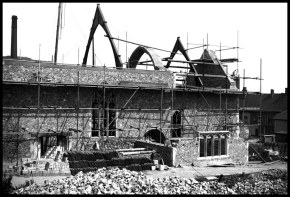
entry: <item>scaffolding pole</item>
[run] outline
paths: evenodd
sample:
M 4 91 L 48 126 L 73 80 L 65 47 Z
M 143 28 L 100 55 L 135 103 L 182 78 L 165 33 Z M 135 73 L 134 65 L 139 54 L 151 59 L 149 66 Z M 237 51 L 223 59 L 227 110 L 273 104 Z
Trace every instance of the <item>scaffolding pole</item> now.
M 161 93 L 160 108 L 160 131 L 161 129 L 160 136 L 160 144 L 161 142 L 161 138 L 162 126 L 162 122 L 163 116 L 162 118 L 163 114 L 162 112 L 163 106 L 162 108 L 163 100 L 163 89 L 161 89 Z
M 124 105 L 121 109 L 121 112 L 123 111 L 123 110 L 133 97 L 139 89 L 136 89 L 135 91 Z M 121 116 L 121 113 L 117 116 L 115 117 L 114 118 L 105 129 L 105 132 L 109 127 L 115 120 Z
M 77 131 L 78 129 L 78 121 L 79 117 L 78 119 L 79 113 L 79 70 L 78 68 L 77 77 L 78 75 L 78 79 L 77 82 L 78 80 L 77 89 L 77 123 L 76 121 L 77 125 Z M 78 131 L 77 133 L 77 137 L 76 150 L 78 150 L 78 144 L 79 140 Z
M 37 90 L 38 94 L 37 105 L 38 106 L 37 108 L 37 112 L 38 128 L 37 136 L 38 138 L 38 134 L 40 133 L 40 121 L 39 116 L 40 100 L 40 49 L 41 45 L 39 45 L 39 54 L 38 69 L 37 81 L 38 83 L 38 92 Z M 37 147 L 37 159 L 39 155 L 39 150 Z
M 239 75 L 239 63 L 238 65 L 239 59 L 239 31 L 237 31 L 237 48 L 236 46 L 237 50 L 237 75 Z
M 227 120 L 228 116 L 227 115 L 228 111 L 227 107 L 228 108 L 227 104 L 227 100 L 228 86 L 228 78 L 225 78 L 226 82 L 226 89 L 225 104 L 225 111 L 226 109 L 225 116 L 225 130 L 227 130 Z M 226 67 L 226 77 L 228 77 L 228 67 Z
M 121 39 L 113 37 L 109 37 L 112 39 L 118 40 L 124 42 L 132 44 L 137 45 L 148 48 L 150 48 L 161 51 L 165 52 L 169 52 L 172 53 L 172 51 L 165 50 L 149 46 L 148 46 L 141 44 L 133 42 L 127 41 L 127 37 L 126 35 L 126 40 Z M 176 54 L 183 55 L 181 53 L 177 53 L 176 51 Z M 103 36 L 107 37 L 109 36 L 105 35 Z M 127 36 L 127 31 L 126 34 Z
M 260 106 L 259 114 L 260 116 L 260 136 L 261 140 L 260 140 L 262 143 L 262 79 L 261 81 L 262 77 L 262 59 L 260 59 L 260 96 L 259 100 Z

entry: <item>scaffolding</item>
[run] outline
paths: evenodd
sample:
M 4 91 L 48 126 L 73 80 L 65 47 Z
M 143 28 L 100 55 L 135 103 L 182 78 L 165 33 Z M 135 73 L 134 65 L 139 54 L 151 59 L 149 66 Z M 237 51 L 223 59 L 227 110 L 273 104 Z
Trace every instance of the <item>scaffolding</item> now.
M 229 125 L 227 122 L 228 111 L 239 111 L 239 109 L 227 109 L 227 96 L 229 93 L 234 94 L 245 94 L 245 92 L 235 91 L 228 90 L 227 85 L 225 89 L 210 88 L 202 87 L 186 86 L 186 82 L 184 87 L 173 88 L 173 86 L 169 88 L 167 87 L 131 87 L 119 85 L 97 84 L 93 85 L 81 84 L 79 82 L 79 69 L 77 75 L 78 77 L 77 84 L 63 84 L 57 83 L 41 82 L 40 73 L 40 62 L 39 60 L 37 82 L 23 82 L 3 81 L 3 84 L 14 84 L 37 85 L 37 107 L 3 107 L 6 113 L 8 109 L 9 118 L 6 122 L 7 124 L 9 119 L 13 116 L 15 110 L 18 115 L 18 120 L 26 115 L 21 114 L 16 110 L 32 111 L 32 112 L 36 110 L 36 114 L 38 122 L 37 129 L 38 127 L 37 137 L 40 132 L 43 123 L 46 117 L 49 117 L 48 113 L 45 115 L 42 123 L 40 123 L 40 110 L 49 110 L 55 115 L 57 122 L 57 130 L 54 132 L 62 132 L 66 120 L 70 117 L 75 117 L 77 127 L 70 130 L 77 132 L 76 141 L 76 147 L 80 143 L 84 144 L 84 139 L 91 139 L 91 137 L 87 137 L 83 134 L 87 132 L 92 132 L 92 130 L 86 130 L 83 128 L 79 128 L 79 110 L 101 110 L 106 111 L 111 110 L 120 112 L 127 111 L 132 111 L 139 112 L 139 121 L 140 123 L 140 113 L 144 111 L 160 111 L 160 127 L 155 127 L 162 131 L 175 129 L 172 123 L 172 117 L 170 123 L 170 128 L 163 128 L 165 120 L 163 118 L 163 111 L 170 111 L 172 116 L 174 111 L 183 111 L 182 115 L 185 119 L 190 116 L 184 114 L 185 107 L 178 109 L 174 109 L 174 92 L 178 91 L 187 92 L 196 92 L 200 94 L 209 108 L 201 110 L 208 113 L 205 114 L 195 114 L 194 117 L 200 116 L 213 117 L 217 115 L 217 113 L 225 116 L 225 124 L 218 124 L 215 126 L 225 126 L 226 130 L 227 130 L 229 126 L 237 126 L 237 124 L 233 125 Z M 77 86 L 77 107 L 61 107 L 57 106 L 51 107 L 41 107 L 40 102 L 40 98 L 41 86 L 48 86 L 46 85 L 61 86 Z M 138 90 L 142 90 L 151 89 L 160 91 L 160 108 L 126 108 L 126 106 L 134 96 Z M 95 87 L 103 89 L 103 101 L 104 103 L 102 108 L 83 108 L 79 107 L 80 97 L 80 87 Z M 109 106 L 105 106 L 106 94 L 106 89 L 110 89 L 112 88 L 131 89 L 135 90 L 122 108 L 110 108 Z M 226 102 L 225 109 L 222 111 L 221 104 L 221 96 L 220 99 L 220 108 L 216 109 L 212 108 L 203 94 L 207 92 L 217 94 L 225 93 Z M 163 93 L 166 91 L 171 93 L 171 109 L 162 109 L 164 96 Z M 71 110 L 76 112 L 76 116 L 70 116 L 68 112 L 62 124 L 59 128 L 59 113 L 63 110 Z M 189 76 L 216 77 L 225 79 L 227 83 L 229 77 L 227 72 L 226 75 L 189 74 L 182 74 L 181 75 Z M 180 128 L 183 132 L 186 130 L 195 130 L 199 126 L 206 126 L 208 129 L 208 125 L 195 125 L 185 124 L 183 120 Z M 107 140 L 108 138 L 109 127 L 113 122 L 113 121 L 120 117 L 122 113 L 119 113 L 103 130 L 106 134 Z M 140 137 L 141 125 L 139 124 L 139 128 L 123 129 L 125 128 L 115 128 L 119 131 L 134 131 L 138 130 Z M 18 139 L 21 133 L 23 137 L 23 132 L 16 129 L 17 125 L 15 125 L 15 129 L 13 133 L 5 132 L 2 134 L 16 134 Z M 262 83 L 261 74 L 259 78 L 239 77 L 243 79 L 258 79 Z M 106 70 L 104 66 L 104 82 L 106 78 Z M 188 63 L 188 60 L 183 62 Z M 74 140 L 74 137 L 70 138 Z M 144 123 L 145 126 L 146 121 Z
M 36 113 L 37 123 L 37 129 L 36 136 L 39 136 L 43 124 L 46 117 L 55 117 L 57 122 L 56 130 L 49 130 L 53 132 L 63 132 L 67 120 L 71 117 L 76 118 L 76 128 L 69 128 L 70 131 L 76 132 L 76 137 L 71 137 L 71 139 L 76 138 L 76 149 L 81 144 L 80 148 L 85 147 L 84 140 L 88 139 L 87 144 L 91 139 L 93 135 L 85 136 L 85 133 L 92 133 L 93 129 L 85 130 L 88 120 L 81 129 L 79 123 L 80 117 L 80 110 L 87 110 L 91 113 L 94 109 L 99 114 L 111 111 L 119 112 L 109 123 L 108 117 L 106 126 L 102 128 L 95 128 L 94 131 L 99 131 L 98 136 L 102 141 L 105 136 L 109 140 L 110 125 L 117 119 L 120 118 L 123 112 L 127 112 L 134 111 L 140 115 L 136 118 L 139 122 L 137 129 L 130 125 L 130 129 L 122 128 L 115 128 L 114 131 L 129 132 L 138 130 L 140 138 L 141 128 L 141 112 L 155 111 L 159 113 L 159 123 L 154 127 L 150 126 L 145 119 L 144 123 L 142 127 L 151 128 L 155 128 L 160 130 L 160 141 L 161 139 L 161 132 L 167 132 L 176 129 L 181 129 L 183 134 L 187 130 L 194 132 L 198 126 L 205 126 L 207 130 L 213 117 L 217 118 L 216 115 L 220 115 L 224 117 L 224 121 L 216 121 L 220 123 L 214 126 L 228 130 L 229 127 L 239 126 L 239 123 L 231 124 L 227 122 L 229 111 L 237 112 L 241 109 L 236 108 L 234 109 L 228 109 L 228 94 L 239 94 L 243 95 L 251 93 L 245 91 L 233 90 L 228 88 L 229 77 L 228 70 L 222 75 L 213 75 L 204 73 L 198 74 L 193 66 L 195 72 L 185 73 L 173 73 L 184 78 L 183 80 L 177 79 L 174 83 L 177 81 L 183 81 L 182 85 L 175 88 L 173 86 L 169 87 L 155 87 L 149 86 L 141 87 L 137 85 L 133 86 L 119 85 L 113 85 L 105 84 L 106 80 L 106 73 L 109 67 L 103 66 L 103 77 L 104 84 L 86 84 L 80 83 L 80 77 L 79 68 L 77 71 L 77 83 L 67 83 L 45 82 L 41 81 L 40 60 L 40 48 L 39 54 L 37 78 L 37 82 L 27 82 L 3 81 L 3 84 L 18 84 L 32 86 L 37 86 L 37 107 L 17 107 L 3 106 L 7 120 L 5 124 L 17 113 L 18 121 L 14 127 L 13 132 L 5 132 L 2 134 L 13 135 L 17 135 L 17 142 L 20 136 L 26 133 L 19 129 L 19 119 L 26 116 L 17 110 L 27 111 L 32 113 Z M 175 54 L 182 55 L 186 54 L 190 50 L 201 48 L 205 51 L 205 46 L 208 50 L 208 46 L 219 47 L 220 57 L 217 64 L 211 62 L 204 57 L 204 52 L 201 59 L 195 60 L 173 60 L 173 58 L 163 58 L 162 61 L 169 63 L 173 62 L 187 64 L 187 67 L 170 65 L 171 68 L 180 68 L 189 70 L 191 64 L 198 64 L 203 65 L 203 70 L 205 65 L 218 65 L 222 67 L 224 63 L 230 63 L 237 62 L 237 74 L 239 69 L 238 65 L 239 61 L 239 43 L 237 38 L 237 46 L 233 47 L 218 45 L 210 45 L 208 42 L 208 34 L 206 45 L 204 42 L 195 47 L 188 48 L 189 43 L 187 37 L 187 49 L 181 48 L 181 54 L 177 52 L 180 48 L 176 51 L 170 51 L 133 42 L 127 40 L 127 31 L 126 34 L 126 40 L 113 37 L 110 34 L 105 21 L 102 17 L 100 21 L 93 21 L 93 27 L 96 28 L 99 23 L 104 29 L 111 43 L 117 64 L 113 69 L 120 69 L 137 70 L 134 68 L 128 68 L 127 50 L 127 43 L 145 47 L 165 52 L 170 52 L 174 56 Z M 63 107 L 57 106 L 41 107 L 40 99 L 41 87 L 50 86 L 56 87 L 63 86 L 77 87 L 77 99 L 75 107 Z M 203 116 L 207 117 L 207 124 L 202 125 L 190 124 L 186 117 L 191 117 L 185 113 L 185 110 L 197 110 L 187 108 L 183 105 L 180 109 L 174 108 L 174 92 L 182 92 L 184 98 L 186 93 L 195 92 L 201 96 L 207 107 L 200 110 L 204 114 L 194 114 L 193 117 Z M 126 108 L 128 104 L 137 92 L 143 90 L 156 90 L 160 91 L 160 108 Z M 80 107 L 80 88 L 87 87 L 102 89 L 103 95 L 103 103 L 102 107 L 94 107 L 84 108 Z M 121 108 L 111 107 L 106 102 L 106 94 L 108 89 L 132 89 L 134 91 L 125 104 Z M 201 86 L 192 86 L 187 84 L 187 80 L 188 76 L 196 77 L 203 82 L 205 77 L 212 78 L 220 78 L 225 80 L 225 88 L 213 88 L 205 87 L 201 82 Z M 112 40 L 117 40 L 126 43 L 126 62 L 122 63 Z M 204 93 L 220 94 L 220 108 L 214 108 L 208 103 Z M 183 120 L 179 126 L 173 126 L 173 118 L 171 117 L 169 122 L 171 126 L 167 127 L 163 126 L 167 123 L 169 114 L 172 116 L 174 111 L 180 111 Z M 222 51 L 228 50 L 237 49 L 237 58 L 232 58 L 222 59 L 221 55 Z M 171 107 L 168 109 L 163 109 L 164 93 L 171 93 Z M 93 38 L 93 33 L 91 32 L 82 66 L 86 65 L 87 58 L 90 42 Z M 253 79 L 260 80 L 260 96 L 261 90 L 262 74 L 260 73 L 260 78 L 233 76 L 237 79 Z M 72 115 L 68 112 L 59 126 L 62 110 L 69 110 L 77 115 Z M 151 61 L 138 61 L 137 65 L 155 66 Z M 45 114 L 42 123 L 40 123 L 40 117 L 44 115 L 40 113 L 40 110 L 49 110 L 52 115 Z M 225 96 L 225 107 L 223 110 L 221 106 L 222 100 L 222 92 Z M 164 112 L 170 111 L 165 119 L 163 117 Z M 261 118 L 261 98 L 260 100 L 260 120 Z M 100 135 L 101 131 L 106 135 Z M 17 159 L 18 157 L 18 143 L 17 150 Z M 55 54 L 55 64 L 57 58 Z M 124 69 L 123 64 L 127 65 Z M 260 122 L 260 130 L 261 128 L 261 120 Z M 261 63 L 260 72 L 262 69 Z

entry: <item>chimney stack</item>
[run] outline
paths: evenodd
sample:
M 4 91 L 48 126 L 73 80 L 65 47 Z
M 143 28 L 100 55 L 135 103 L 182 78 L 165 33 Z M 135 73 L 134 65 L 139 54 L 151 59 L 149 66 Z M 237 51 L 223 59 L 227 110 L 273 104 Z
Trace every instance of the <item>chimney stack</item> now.
M 271 93 L 270 91 L 271 95 L 272 99 L 274 95 L 274 89 L 271 89 Z
M 12 18 L 12 24 L 11 39 L 11 58 L 17 58 L 17 18 L 18 20 L 17 16 L 13 15 Z

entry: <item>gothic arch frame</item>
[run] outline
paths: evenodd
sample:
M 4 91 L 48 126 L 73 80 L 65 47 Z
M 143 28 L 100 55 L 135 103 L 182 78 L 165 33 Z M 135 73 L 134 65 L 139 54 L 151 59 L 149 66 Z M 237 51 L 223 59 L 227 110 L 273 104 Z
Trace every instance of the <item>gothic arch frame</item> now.
M 122 68 L 123 66 L 119 55 L 110 32 L 108 26 L 107 27 L 107 22 L 104 17 L 99 5 L 98 3 L 97 6 L 90 33 L 88 41 L 86 48 L 85 54 L 84 56 L 82 65 L 85 66 L 87 63 L 87 59 L 91 43 L 95 32 L 99 24 L 100 25 L 101 25 L 107 36 L 111 45 L 115 60 L 116 66 L 118 68 Z
M 163 65 L 162 61 L 160 57 L 155 51 L 154 49 L 142 46 L 138 46 L 133 52 L 130 57 L 128 61 L 128 68 L 136 68 L 138 64 L 139 61 L 144 54 L 148 54 L 153 64 L 154 68 L 154 70 L 166 70 Z
M 191 61 L 181 41 L 180 42 L 180 37 L 177 37 L 177 39 L 170 56 L 168 59 L 173 59 L 175 55 L 178 51 L 180 51 L 187 61 Z M 192 72 L 196 74 L 198 74 L 198 73 L 193 63 L 189 63 L 190 68 L 190 72 Z M 203 82 L 201 81 L 200 77 L 194 77 L 194 78 L 196 82 L 199 86 L 203 86 Z M 168 68 L 169 68 L 171 63 L 171 61 L 168 61 L 166 65 L 166 66 L 163 67 Z

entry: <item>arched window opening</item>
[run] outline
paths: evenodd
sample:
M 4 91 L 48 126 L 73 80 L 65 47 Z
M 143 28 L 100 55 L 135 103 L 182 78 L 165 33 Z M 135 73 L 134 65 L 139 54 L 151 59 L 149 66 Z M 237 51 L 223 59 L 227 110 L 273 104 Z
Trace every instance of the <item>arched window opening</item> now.
M 172 124 L 171 137 L 181 137 L 181 113 L 178 111 L 177 111 L 173 114 L 172 119 Z
M 115 106 L 113 99 L 105 99 L 109 101 L 104 103 L 101 99 L 95 99 L 92 105 L 93 110 L 92 111 L 92 137 L 96 137 L 105 136 L 116 136 L 116 111 L 114 110 Z

